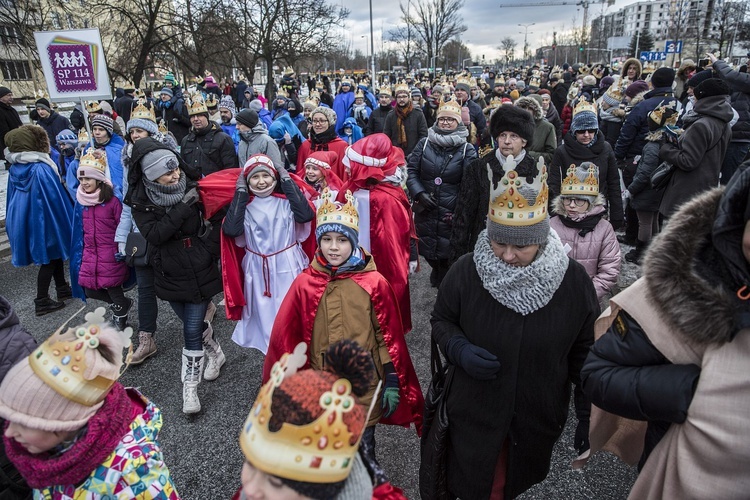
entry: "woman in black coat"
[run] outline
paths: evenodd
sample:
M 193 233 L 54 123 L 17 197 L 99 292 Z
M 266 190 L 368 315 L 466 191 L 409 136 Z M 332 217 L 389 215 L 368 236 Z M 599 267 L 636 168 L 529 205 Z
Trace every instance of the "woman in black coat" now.
M 217 378 L 225 357 L 213 335 L 211 324 L 204 321 L 209 301 L 222 290 L 221 278 L 208 244 L 210 229 L 204 221 L 196 185 L 199 175 L 164 144 L 151 138 L 145 138 L 136 142 L 133 147 L 129 181 L 130 188 L 125 201 L 132 207 L 132 215 L 140 232 L 148 243 L 148 258 L 154 269 L 156 294 L 160 298 L 168 301 L 183 323 L 184 346 L 182 357 L 183 413 L 197 413 L 200 409 L 197 388 L 203 374 L 204 352 L 207 358 L 205 378 L 209 381 Z
M 419 141 L 409 157 L 407 186 L 414 202 L 415 222 L 419 242 L 418 246 L 419 254 L 425 258 L 432 268 L 430 282 L 433 287 L 438 287 L 448 270 L 451 256 L 450 241 L 453 215 L 457 204 L 463 171 L 477 156 L 474 147 L 467 143 L 468 131 L 461 121 L 461 107 L 450 100 L 439 108 L 437 115 L 437 121 L 428 131 L 428 136 Z

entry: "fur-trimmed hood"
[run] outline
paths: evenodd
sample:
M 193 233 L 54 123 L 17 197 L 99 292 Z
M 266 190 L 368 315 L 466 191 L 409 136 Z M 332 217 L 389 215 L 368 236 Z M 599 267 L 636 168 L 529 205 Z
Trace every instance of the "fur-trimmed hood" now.
M 32 151 L 44 153 L 49 153 L 50 149 L 49 137 L 46 131 L 41 126 L 32 124 L 27 124 L 10 131 L 6 134 L 5 143 L 6 147 L 12 152 L 17 152 Z
M 542 106 L 538 103 L 536 99 L 528 96 L 524 96 L 519 98 L 514 104 L 527 110 L 531 112 L 534 120 L 540 120 L 544 118 L 544 112 Z
M 620 74 L 621 78 L 627 78 L 627 71 L 630 65 L 636 65 L 638 72 L 638 77 L 635 79 L 639 79 L 643 71 L 642 64 L 639 59 L 633 58 L 628 58 L 623 64 Z

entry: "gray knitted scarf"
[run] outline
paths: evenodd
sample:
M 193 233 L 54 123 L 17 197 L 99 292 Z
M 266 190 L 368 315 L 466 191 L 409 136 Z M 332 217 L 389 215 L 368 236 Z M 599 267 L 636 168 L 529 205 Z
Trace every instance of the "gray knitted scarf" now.
M 466 139 L 468 136 L 468 129 L 461 123 L 455 130 L 449 131 L 444 131 L 438 128 L 437 124 L 428 129 L 428 136 L 427 140 L 431 143 L 444 148 L 449 149 L 466 144 Z
M 554 231 L 550 231 L 548 241 L 531 264 L 524 267 L 518 267 L 507 264 L 493 253 L 487 231 L 483 230 L 479 235 L 474 251 L 473 259 L 479 276 L 485 288 L 495 300 L 512 310 L 525 316 L 547 305 L 562 282 L 568 267 L 569 261 L 559 237 Z
M 183 199 L 186 189 L 186 177 L 184 172 L 181 172 L 178 184 L 166 186 L 149 180 L 144 176 L 142 180 L 145 186 L 148 198 L 156 205 L 164 207 L 172 207 Z

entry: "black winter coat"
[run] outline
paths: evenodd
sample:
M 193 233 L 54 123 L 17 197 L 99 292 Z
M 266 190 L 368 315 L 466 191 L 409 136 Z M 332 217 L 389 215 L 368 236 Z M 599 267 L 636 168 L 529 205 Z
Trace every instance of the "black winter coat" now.
M 548 184 L 550 192 L 550 204 L 560 193 L 562 180 L 567 176 L 567 171 L 571 164 L 579 165 L 586 161 L 594 163 L 599 169 L 599 187 L 600 193 L 606 200 L 608 206 L 610 221 L 616 230 L 622 224 L 624 220 L 619 173 L 614 154 L 610 145 L 606 141 L 602 132 L 598 130 L 596 142 L 591 148 L 581 144 L 575 139 L 574 133 L 567 132 L 562 145 L 558 147 L 554 154 L 549 170 Z
M 130 187 L 125 202 L 131 206 L 134 220 L 139 230 L 148 243 L 149 262 L 154 271 L 156 295 L 163 300 L 185 303 L 199 303 L 207 300 L 222 291 L 222 281 L 213 255 L 210 250 L 209 235 L 203 235 L 206 229 L 203 221 L 202 206 L 198 203 L 189 206 L 182 202 L 168 208 L 156 205 L 148 197 L 142 180 L 141 161 L 147 152 L 168 147 L 159 142 L 149 138 L 137 141 L 133 148 L 132 162 L 129 172 Z M 199 174 L 181 161 L 181 166 L 188 178 L 187 190 L 195 187 Z
M 168 108 L 163 101 L 158 101 L 156 105 L 157 117 L 161 114 L 161 119 L 165 122 L 168 129 L 174 136 L 179 145 L 183 139 L 188 133 L 191 126 L 182 92 L 178 90 L 171 100 Z
M 38 118 L 37 124 L 45 130 L 49 138 L 51 148 L 58 149 L 56 145 L 56 136 L 62 131 L 66 129 L 73 130 L 70 121 L 65 116 L 61 115 L 54 110 L 46 119 Z
M 18 112 L 13 107 L 4 103 L 0 103 L 0 159 L 4 159 L 4 153 L 5 145 L 4 138 L 7 133 L 23 125 Z
M 450 338 L 456 335 L 465 335 L 470 342 L 487 350 L 498 357 L 501 367 L 496 379 L 483 381 L 472 378 L 459 366 L 455 366 L 447 404 L 450 427 L 447 465 L 449 490 L 460 498 L 476 500 L 489 498 L 497 460 L 505 440 L 509 441 L 505 494 L 505 498 L 513 498 L 545 478 L 549 470 L 552 450 L 566 423 L 570 398 L 570 383 L 580 383 L 579 373 L 593 341 L 593 325 L 599 311 L 593 284 L 582 265 L 570 259 L 562 282 L 546 306 L 524 317 L 500 303 L 484 288 L 471 253 L 462 257 L 449 270 L 438 293 L 431 320 L 433 338 L 443 352 Z
M 557 111 L 558 112 L 558 116 L 562 116 L 562 110 L 567 102 L 567 98 L 568 90 L 560 81 L 555 87 L 551 89 L 551 102 Z
M 719 60 L 711 65 L 719 75 L 730 87 L 732 91 L 731 98 L 731 104 L 734 109 L 739 114 L 739 119 L 732 128 L 732 141 L 737 141 L 750 142 L 750 74 L 746 73 L 742 73 L 729 67 L 724 61 Z
M 232 138 L 227 134 L 215 122 L 209 122 L 209 128 L 198 132 L 193 129 L 182 139 L 180 153 L 185 162 L 204 176 L 228 168 L 236 168 L 239 162 Z
M 133 106 L 134 100 L 133 96 L 129 94 L 124 94 L 123 96 L 116 99 L 115 101 L 114 108 L 117 114 L 123 119 L 126 124 L 130 119 Z
M 404 153 L 407 157 L 414 148 L 420 139 L 427 136 L 427 127 L 425 118 L 421 108 L 413 108 L 412 112 L 407 116 L 404 125 L 407 142 Z M 399 131 L 397 127 L 397 118 L 395 108 L 386 116 L 383 132 L 391 139 L 393 146 L 402 147 L 399 143 Z
M 673 96 L 673 92 L 671 87 L 665 87 L 654 89 L 644 95 L 644 100 L 638 103 L 630 112 L 627 116 L 620 131 L 620 134 L 614 149 L 616 159 L 633 158 L 641 154 L 643 148 L 646 142 L 645 138 L 648 132 L 648 114 L 656 108 L 662 103 L 667 104 L 676 100 Z
M 489 205 L 490 187 L 487 170 L 489 165 L 493 172 L 493 181 L 496 185 L 506 173 L 495 155 L 495 150 L 492 151 L 468 164 L 465 168 L 462 178 L 458 201 L 453 219 L 453 227 L 450 238 L 451 260 L 456 260 L 463 255 L 474 250 L 479 233 L 486 227 L 486 222 Z M 516 170 L 521 177 L 526 177 L 527 182 L 531 183 L 538 172 L 536 163 L 527 153 L 517 166 Z
M 450 148 L 444 148 L 423 137 L 409 156 L 407 185 L 411 197 L 416 200 L 418 195 L 423 192 L 428 193 L 438 205 L 437 209 L 415 212 L 415 225 L 419 241 L 418 246 L 419 254 L 430 260 L 451 259 L 450 241 L 454 214 L 458 199 L 463 171 L 477 156 L 474 147 L 468 143 Z
M 635 175 L 627 189 L 631 194 L 630 206 L 637 211 L 652 212 L 658 212 L 661 200 L 665 191 L 651 188 L 651 176 L 660 163 L 659 156 L 660 147 L 664 143 L 664 139 L 659 140 L 649 140 L 644 147 L 641 158 L 638 163 Z
M 389 105 L 387 106 L 379 106 L 372 111 L 365 127 L 363 130 L 365 136 L 377 133 L 382 133 L 384 130 L 386 117 L 393 107 Z

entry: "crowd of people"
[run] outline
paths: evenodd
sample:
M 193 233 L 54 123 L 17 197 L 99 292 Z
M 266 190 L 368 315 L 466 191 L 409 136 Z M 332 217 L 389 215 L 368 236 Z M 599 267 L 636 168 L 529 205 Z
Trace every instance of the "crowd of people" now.
M 30 126 L 13 120 L 8 89 L 0 88 L 0 134 L 9 171 L 7 225 L 14 266 L 38 265 L 36 315 L 61 311 L 72 298 L 105 303 L 73 327 L 63 326 L 37 348 L 20 326 L 10 303 L 0 297 L 0 329 L 4 329 L 0 416 L 5 419 L 4 450 L 26 485 L 40 498 L 180 498 L 158 445 L 161 411 L 143 394 L 116 381 L 125 366 L 142 364 L 157 353 L 159 299 L 168 303 L 182 322 L 182 412 L 212 411 L 201 405 L 202 381 L 220 378 L 226 357 L 211 325 L 219 307 L 236 323 L 231 340 L 265 355 L 262 386 L 238 442 L 246 458 L 236 498 L 403 498 L 375 456 L 377 424 L 414 427 L 424 448 L 442 459 L 422 463 L 420 490 L 440 498 L 515 498 L 548 475 L 553 446 L 563 432 L 572 391 L 576 418 L 576 468 L 599 450 L 613 451 L 640 470 L 632 498 L 742 498 L 750 488 L 747 365 L 750 358 L 750 200 L 750 77 L 745 66 L 737 69 L 709 54 L 706 68 L 684 59 L 678 68 L 650 68 L 631 58 L 614 67 L 602 64 L 519 68 L 432 78 L 415 75 L 378 87 L 366 79 L 308 80 L 305 91 L 292 69 L 286 69 L 271 102 L 243 82 L 220 84 L 208 74 L 185 90 L 169 72 L 157 96 L 132 88 L 119 89 L 114 103 L 93 101 L 64 118 L 46 98 L 37 100 Z M 409 277 L 420 270 L 420 255 L 430 267 L 429 283 L 437 290 L 431 321 L 433 354 L 446 360 L 445 383 L 423 395 L 406 340 L 413 327 Z M 641 266 L 642 278 L 621 292 L 617 286 L 623 260 Z

